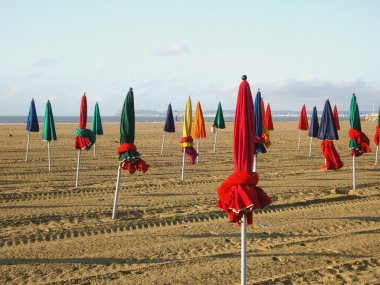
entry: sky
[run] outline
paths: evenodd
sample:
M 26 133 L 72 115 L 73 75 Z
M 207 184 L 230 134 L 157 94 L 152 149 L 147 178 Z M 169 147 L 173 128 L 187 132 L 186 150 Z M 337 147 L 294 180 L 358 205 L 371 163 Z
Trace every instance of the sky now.
M 26 115 L 29 109 L 30 99 L 35 99 L 38 114 L 43 116 L 46 100 L 51 100 L 54 115 L 78 115 L 81 95 L 86 91 L 90 115 L 95 103 L 99 102 L 101 115 L 113 115 L 121 109 L 125 97 L 130 87 L 134 89 L 136 109 L 165 110 L 170 102 L 174 110 L 184 110 L 186 97 L 191 96 L 194 106 L 199 99 L 204 110 L 216 110 L 219 100 L 224 109 L 234 109 L 242 73 L 247 75 L 253 95 L 260 89 L 265 102 L 269 102 L 273 111 L 288 110 L 297 111 L 304 102 L 309 110 L 315 105 L 322 111 L 323 105 L 327 98 L 341 110 L 349 110 L 349 103 L 352 93 L 356 93 L 360 110 L 371 110 L 374 103 L 377 109 L 380 104 L 380 0 L 318 0 L 311 1 L 297 0 L 281 1 L 273 0 L 259 1 L 253 0 L 155 1 L 39 0 L 32 1 L 0 0 L 0 115 Z

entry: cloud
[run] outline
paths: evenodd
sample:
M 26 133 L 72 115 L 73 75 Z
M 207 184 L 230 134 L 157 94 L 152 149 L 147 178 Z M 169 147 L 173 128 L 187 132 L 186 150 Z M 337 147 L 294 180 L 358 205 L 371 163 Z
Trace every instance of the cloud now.
M 45 58 L 41 58 L 34 62 L 33 65 L 40 68 L 46 67 L 55 66 L 61 63 L 65 58 L 65 57 L 56 58 L 46 57 Z
M 152 55 L 155 56 L 175 56 L 187 54 L 189 53 L 189 51 L 186 45 L 182 44 L 178 44 L 177 43 L 164 47 L 162 47 L 152 52 Z

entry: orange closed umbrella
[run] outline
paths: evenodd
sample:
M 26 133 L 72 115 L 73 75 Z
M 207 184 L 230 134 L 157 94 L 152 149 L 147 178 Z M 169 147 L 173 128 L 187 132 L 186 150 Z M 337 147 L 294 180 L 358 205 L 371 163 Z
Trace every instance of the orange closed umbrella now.
M 197 148 L 196 150 L 198 154 L 199 155 L 199 139 L 202 138 L 206 138 L 206 134 L 205 125 L 204 121 L 203 114 L 200 102 L 198 101 L 196 108 L 194 124 L 193 123 L 192 133 L 192 137 L 197 139 Z M 197 164 L 199 160 L 199 156 L 197 158 Z

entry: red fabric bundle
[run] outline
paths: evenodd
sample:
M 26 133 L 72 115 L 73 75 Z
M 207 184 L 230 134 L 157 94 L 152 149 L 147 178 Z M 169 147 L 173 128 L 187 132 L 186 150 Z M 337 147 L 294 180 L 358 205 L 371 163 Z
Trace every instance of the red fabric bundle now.
M 230 222 L 235 222 L 240 223 L 243 214 L 246 215 L 248 224 L 252 224 L 252 211 L 255 209 L 262 209 L 269 205 L 272 201 L 270 197 L 260 188 L 256 186 L 258 182 L 258 176 L 256 173 L 240 172 L 236 172 L 232 174 L 219 186 L 218 191 L 219 200 L 216 207 L 223 209 L 229 216 Z
M 88 137 L 83 137 L 77 136 L 75 139 L 74 148 L 78 150 L 83 150 L 87 148 L 88 146 L 92 144 Z
M 356 156 L 360 156 L 364 153 L 368 153 L 371 152 L 369 139 L 363 132 L 350 128 L 348 135 L 349 135 L 349 138 L 356 141 L 359 147 L 359 149 L 352 149 L 351 152 L 351 156 L 355 155 Z
M 323 154 L 326 160 L 326 163 L 321 166 L 321 170 L 328 170 L 339 169 L 343 167 L 343 162 L 342 162 L 338 153 L 335 148 L 333 141 L 325 140 L 321 141 L 321 146 Z
M 192 145 L 193 141 L 193 138 L 190 136 L 186 137 L 184 137 L 180 140 L 181 146 L 182 144 L 181 150 L 183 153 L 184 149 L 186 150 L 186 154 L 189 158 L 190 160 L 190 164 L 195 164 L 196 160 L 196 158 L 198 155 L 198 154 Z M 182 145 L 184 144 L 185 146 Z
M 120 155 L 128 151 L 132 152 L 132 155 L 135 155 L 135 157 L 131 156 L 131 157 L 126 156 L 124 160 L 122 161 L 121 162 L 121 166 L 124 170 L 128 170 L 128 171 L 131 175 L 137 171 L 141 171 L 144 173 L 148 171 L 149 167 L 149 165 L 145 163 L 145 161 L 141 159 L 136 147 L 133 143 L 124 143 L 118 147 L 117 152 Z
M 374 141 L 375 145 L 377 145 L 378 147 L 380 140 L 380 126 L 376 126 L 376 132 L 374 136 Z

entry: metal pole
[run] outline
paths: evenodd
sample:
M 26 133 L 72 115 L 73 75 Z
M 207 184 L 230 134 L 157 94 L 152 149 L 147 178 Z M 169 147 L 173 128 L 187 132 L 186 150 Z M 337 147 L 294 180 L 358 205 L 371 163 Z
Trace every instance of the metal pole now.
M 198 155 L 196 159 L 196 162 L 198 165 L 199 161 L 199 138 L 197 139 L 197 143 L 196 150 Z
M 214 142 L 214 151 L 213 149 L 214 153 L 216 150 L 217 136 L 218 127 L 217 129 L 216 127 Z
M 121 170 L 121 163 L 119 163 L 117 177 L 115 193 L 113 209 L 112 214 L 112 219 L 115 219 L 116 217 L 117 203 L 119 191 L 120 180 Z
M 183 150 L 183 155 L 182 164 L 182 168 L 181 181 L 184 181 L 184 177 L 185 165 L 185 159 L 186 147 L 184 147 Z
M 50 141 L 48 141 L 48 167 L 49 173 L 51 170 L 51 162 L 50 147 Z
M 246 235 L 247 231 L 246 216 L 244 213 L 243 216 L 241 220 L 241 285 L 246 285 L 246 267 L 247 269 L 246 261 L 247 263 L 246 256 Z
M 80 162 L 81 150 L 78 150 L 77 166 L 76 179 L 76 188 L 78 188 L 79 184 L 79 176 Z
M 354 153 L 353 158 L 353 190 L 356 190 L 356 158 Z
M 96 159 L 96 141 L 94 144 L 94 159 Z
M 166 134 L 164 130 L 164 132 L 162 141 L 161 152 L 161 157 L 163 155 L 163 151 L 165 139 L 165 134 Z
M 378 158 L 379 146 L 377 146 L 376 151 L 375 161 L 375 165 L 377 165 L 378 161 Z
M 30 138 L 30 131 L 28 131 L 27 140 L 26 153 L 26 157 L 25 161 L 29 160 L 28 159 L 29 146 Z
M 310 140 L 309 153 L 309 158 L 311 158 L 312 146 L 312 141 L 313 137 L 311 137 Z
M 301 135 L 301 131 L 299 131 L 298 144 L 298 151 L 300 149 L 300 145 Z
M 254 154 L 253 169 L 252 171 L 255 172 L 257 172 L 257 154 Z

